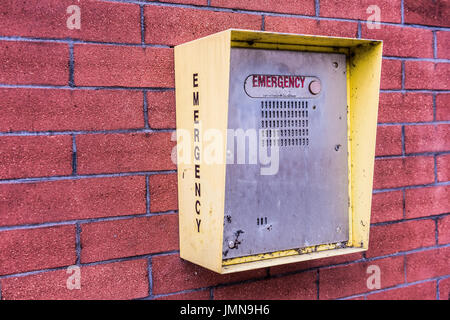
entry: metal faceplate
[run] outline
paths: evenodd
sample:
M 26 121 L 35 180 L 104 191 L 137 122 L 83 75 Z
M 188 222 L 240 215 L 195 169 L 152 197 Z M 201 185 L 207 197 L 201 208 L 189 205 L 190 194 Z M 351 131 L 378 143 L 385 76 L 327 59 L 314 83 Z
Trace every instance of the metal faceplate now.
M 227 155 L 223 255 L 225 259 L 347 241 L 349 237 L 347 131 L 347 95 L 346 58 L 344 54 L 233 48 L 231 52 Z M 270 153 L 279 152 L 278 168 L 273 158 L 271 164 L 265 163 L 259 152 L 269 147 Z M 245 145 L 245 163 L 239 160 L 239 133 L 238 129 L 248 134 Z M 250 136 L 257 130 L 257 162 L 255 156 Z M 272 165 L 272 170 L 262 173 Z

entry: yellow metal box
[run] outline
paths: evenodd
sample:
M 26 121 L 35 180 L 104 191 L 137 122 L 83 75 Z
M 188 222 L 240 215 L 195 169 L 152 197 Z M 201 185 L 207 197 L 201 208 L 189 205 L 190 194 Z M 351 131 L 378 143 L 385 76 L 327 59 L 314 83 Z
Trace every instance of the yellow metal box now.
M 175 47 L 175 68 L 180 257 L 219 273 L 228 273 L 368 250 L 374 158 L 382 51 L 382 41 L 274 33 L 231 29 Z

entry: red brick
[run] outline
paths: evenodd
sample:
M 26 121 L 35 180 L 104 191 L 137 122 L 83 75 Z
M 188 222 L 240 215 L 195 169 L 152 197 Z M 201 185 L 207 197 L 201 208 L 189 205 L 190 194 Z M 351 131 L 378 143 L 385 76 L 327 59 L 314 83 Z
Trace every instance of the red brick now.
M 128 172 L 144 171 L 167 170 L 177 168 L 171 159 L 171 153 L 175 143 L 170 141 L 171 136 L 171 132 L 159 132 L 157 133 L 111 134 L 103 134 L 81 135 L 77 137 L 78 173 L 85 173 Z
M 431 30 L 409 27 L 386 25 L 382 25 L 380 29 L 369 29 L 367 24 L 363 24 L 361 28 L 362 38 L 383 40 L 383 55 L 388 56 L 415 57 L 420 57 L 433 58 L 433 34 Z
M 439 280 L 439 299 L 442 300 L 450 300 L 450 278 L 445 278 L 447 279 L 443 279 Z
M 149 91 L 151 92 L 147 92 L 148 116 L 148 123 L 151 128 L 159 129 L 162 128 L 176 128 L 175 113 L 175 95 L 173 91 L 159 92 Z
M 366 20 L 375 13 L 372 11 L 367 12 L 369 6 L 374 5 L 378 6 L 381 12 L 380 19 L 384 22 L 401 22 L 401 0 L 361 0 L 353 1 L 351 5 L 347 5 L 341 1 L 337 0 L 320 0 L 320 16 L 336 18 L 347 18 L 361 20 Z
M 195 291 L 183 293 L 180 293 L 172 294 L 155 298 L 155 300 L 209 300 L 210 298 L 210 290 L 208 289 L 204 289 L 206 290 Z
M 138 5 L 131 4 L 109 3 L 87 0 L 79 0 L 75 3 L 71 0 L 48 0 L 44 1 L 36 0 L 19 1 L 15 0 L 4 0 L 0 9 L 0 34 L 4 36 L 19 36 L 45 38 L 71 38 L 92 41 L 141 43 L 140 18 L 140 9 Z M 70 5 L 76 5 L 80 8 L 81 20 L 80 29 L 69 29 L 66 22 L 70 16 L 66 11 Z
M 450 32 L 444 31 L 438 31 L 436 32 L 437 42 L 437 58 L 448 59 L 450 59 L 450 51 L 448 45 L 449 42 L 450 44 Z
M 435 222 L 432 220 L 420 220 L 418 221 L 410 221 L 397 223 L 386 225 L 372 226 L 370 232 L 369 249 L 366 253 L 366 257 L 370 257 L 381 256 L 394 253 L 435 245 Z
M 235 0 L 211 0 L 211 6 L 222 7 L 237 9 L 237 8 L 241 9 L 273 12 L 286 13 L 308 15 L 315 15 L 315 4 L 314 0 L 304 0 L 300 2 L 293 0 L 287 0 L 283 1 L 271 0 L 243 1 Z
M 439 186 L 435 187 L 431 187 L 414 189 L 407 189 L 405 192 L 405 206 L 406 218 L 414 218 L 439 214 L 448 212 L 450 205 L 450 186 Z
M 349 296 L 371 291 L 367 286 L 367 280 L 373 273 L 366 273 L 369 266 L 374 265 L 380 267 L 380 284 L 381 288 L 390 287 L 404 282 L 404 257 L 392 257 L 378 260 L 356 263 L 348 265 L 329 268 L 321 269 L 319 274 L 320 280 L 319 290 L 320 294 L 320 299 L 332 299 Z
M 0 275 L 11 274 L 41 269 L 59 267 L 74 264 L 76 260 L 75 239 L 75 225 L 66 226 L 28 229 L 12 230 L 4 231 L 0 232 L 0 250 L 1 254 L 0 265 Z
M 178 209 L 177 186 L 177 174 L 166 174 L 162 175 L 153 175 L 149 177 L 150 195 L 150 212 L 160 212 Z
M 403 217 L 403 196 L 402 191 L 393 191 L 391 192 L 386 192 L 376 193 L 372 195 L 371 223 L 376 223 L 390 221 L 401 220 Z
M 429 281 L 431 282 L 420 283 L 420 284 L 405 286 L 407 287 L 396 288 L 381 292 L 373 294 L 369 294 L 367 297 L 368 300 L 436 300 L 436 281 Z
M 446 244 L 450 243 L 450 216 L 444 216 L 446 217 L 439 218 L 438 221 L 438 243 L 441 244 Z M 446 202 L 449 202 L 450 197 L 448 197 Z M 447 208 L 449 207 L 447 204 Z
M 81 260 L 83 263 L 106 260 L 117 258 L 136 256 L 153 253 L 169 251 L 178 249 L 178 215 L 173 214 L 171 215 L 161 215 L 150 217 L 135 218 L 129 219 L 82 224 L 81 241 L 82 245 Z
M 433 157 L 427 157 L 424 156 L 420 157 L 413 157 L 375 160 L 374 177 L 373 189 L 377 189 L 392 188 L 405 186 L 426 184 L 434 182 L 434 161 Z
M 6 136 L 0 137 L 0 172 L 0 179 L 5 179 L 48 176 L 67 175 L 72 174 L 72 137 L 67 135 L 59 135 L 57 136 Z
M 446 124 L 441 124 L 437 125 L 423 125 L 405 126 L 405 149 L 406 153 L 436 152 L 441 151 L 450 151 L 450 125 Z
M 74 272 L 66 272 L 66 269 L 40 273 L 26 276 L 9 278 L 1 280 L 2 288 L 2 298 L 6 300 L 103 300 L 116 300 L 142 298 L 148 296 L 148 281 L 147 260 L 133 260 L 90 266 L 83 266 L 80 271 L 81 279 L 80 278 L 81 289 L 75 289 L 71 290 L 67 288 L 67 281 Z
M 257 15 L 223 12 L 217 12 L 185 8 L 179 8 L 159 6 L 145 6 L 145 20 L 146 26 L 145 39 L 147 43 L 151 43 L 171 45 L 177 45 L 183 43 L 221 31 L 231 28 L 252 29 L 260 30 L 262 24 L 262 20 L 261 16 Z
M 182 259 L 177 255 L 161 255 L 152 258 L 153 286 L 153 294 L 162 294 L 190 289 L 194 289 L 212 286 L 225 283 L 236 282 L 256 278 L 263 278 L 266 274 L 266 269 L 260 269 L 223 275 L 213 272 Z
M 69 180 L 19 184 L 0 184 L 0 212 L 2 212 L 1 226 L 44 223 L 80 219 L 84 219 L 125 215 L 142 214 L 146 212 L 145 177 L 116 177 L 114 178 L 100 178 Z
M 316 281 L 317 275 L 315 271 L 308 272 L 302 273 L 287 276 L 267 279 L 248 283 L 216 288 L 214 290 L 214 299 L 221 300 L 277 300 L 281 299 L 296 300 L 315 300 L 317 297 L 317 288 Z
M 163 0 L 157 0 L 158 3 L 159 1 L 164 2 L 171 3 L 186 4 L 203 5 L 207 5 L 208 0 L 167 0 L 161 1 Z M 151 0 L 145 0 L 148 1 L 153 1 Z
M 443 90 L 450 90 L 450 82 L 446 80 L 450 79 L 450 63 L 435 63 L 426 61 L 405 61 L 405 89 L 420 89 Z
M 77 130 L 107 130 L 137 128 L 144 128 L 143 103 L 142 93 L 137 91 L 111 90 L 64 90 L 42 89 L 27 89 L 16 88 L 12 89 L 0 89 L 0 94 L 2 98 L 2 120 L 0 124 L 0 131 L 54 131 Z
M 406 256 L 406 262 L 407 282 L 412 282 L 432 278 L 450 274 L 450 264 L 448 263 L 450 260 L 450 247 L 446 247 L 444 248 L 440 248 L 413 253 Z
M 311 34 L 333 36 L 356 37 L 357 33 L 357 24 L 352 22 L 325 20 L 318 20 L 299 18 L 291 18 L 272 16 L 265 16 L 265 31 L 272 31 L 290 33 Z
M 383 123 L 412 122 L 420 122 L 433 121 L 433 98 L 431 94 L 417 93 L 413 93 L 409 92 L 404 94 L 395 92 L 382 92 L 380 95 L 378 119 L 378 122 Z
M 450 120 L 450 94 L 446 93 L 441 93 L 443 94 L 437 94 L 436 97 L 436 120 L 441 121 Z
M 404 12 L 405 22 L 412 24 L 434 25 L 438 26 L 449 27 L 450 25 L 448 18 L 450 15 L 450 6 L 448 1 L 444 0 L 436 0 L 432 1 L 426 0 L 405 0 L 404 5 Z
M 402 70 L 401 61 L 397 60 L 383 59 L 382 62 L 381 76 L 381 80 L 380 89 L 400 89 L 402 86 Z
M 58 43 L 10 41 L 0 41 L 0 83 L 5 84 L 29 84 L 52 85 L 67 85 L 69 81 L 69 48 L 67 44 Z
M 131 87 L 174 87 L 174 74 L 173 49 L 167 48 L 146 48 L 122 46 L 80 44 L 74 46 L 75 71 L 74 76 L 75 84 L 79 86 L 108 86 Z
M 376 150 L 375 155 L 377 156 L 396 155 L 402 155 L 402 130 L 401 126 L 377 126 L 376 146 Z
M 345 263 L 361 259 L 362 257 L 362 253 L 354 253 L 350 254 L 336 256 L 325 258 L 310 260 L 296 263 L 292 263 L 276 266 L 270 268 L 270 274 L 273 275 L 288 273 L 297 271 L 302 270 L 307 270 L 313 268 L 339 264 Z
M 446 155 L 441 155 L 437 156 L 436 160 L 437 164 L 437 178 L 439 182 L 448 181 L 450 180 L 450 154 L 444 154 Z

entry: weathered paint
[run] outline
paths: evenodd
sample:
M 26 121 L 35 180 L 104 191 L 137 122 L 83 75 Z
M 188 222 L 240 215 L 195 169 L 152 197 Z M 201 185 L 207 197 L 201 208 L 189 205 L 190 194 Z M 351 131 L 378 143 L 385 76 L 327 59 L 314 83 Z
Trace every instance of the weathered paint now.
M 228 100 L 229 67 L 230 55 L 230 32 L 224 32 L 175 47 L 176 117 L 177 129 L 185 129 L 193 134 L 193 92 L 198 92 L 200 113 L 199 117 L 203 130 L 213 128 L 221 131 L 226 139 Z M 206 165 L 202 164 L 200 176 L 201 186 L 201 214 L 197 215 L 194 208 L 195 202 L 195 178 L 194 153 L 191 152 L 191 164 L 178 164 L 179 231 L 180 235 L 180 256 L 185 259 L 220 273 L 222 269 L 222 247 L 225 174 L 225 165 L 218 164 Z M 193 73 L 198 73 L 198 88 L 193 88 Z M 198 230 L 196 219 L 201 219 L 200 232 Z M 225 163 L 225 154 L 223 154 L 223 163 Z M 180 132 L 176 132 L 180 139 Z M 191 140 L 191 151 L 193 145 Z
M 261 260 L 271 259 L 281 257 L 306 254 L 316 252 L 341 248 L 347 247 L 348 243 L 335 243 L 331 244 L 326 244 L 295 249 L 280 251 L 249 256 L 233 258 L 231 259 L 225 259 L 222 265 L 227 266 L 235 264 L 250 262 Z

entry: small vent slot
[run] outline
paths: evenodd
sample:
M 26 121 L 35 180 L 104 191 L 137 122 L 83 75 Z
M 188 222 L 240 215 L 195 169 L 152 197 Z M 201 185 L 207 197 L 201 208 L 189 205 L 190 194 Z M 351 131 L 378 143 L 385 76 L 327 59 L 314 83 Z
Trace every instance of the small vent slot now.
M 257 223 L 258 227 L 260 225 L 267 225 L 267 217 L 258 217 L 257 219 Z
M 260 137 L 261 145 L 265 147 L 272 146 L 286 147 L 307 146 L 309 145 L 309 122 L 308 101 L 288 100 L 278 101 L 280 100 L 267 100 L 265 101 L 261 101 L 261 129 L 263 129 L 262 136 Z

